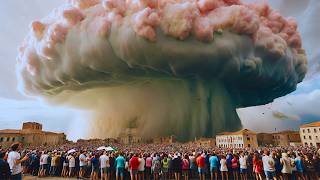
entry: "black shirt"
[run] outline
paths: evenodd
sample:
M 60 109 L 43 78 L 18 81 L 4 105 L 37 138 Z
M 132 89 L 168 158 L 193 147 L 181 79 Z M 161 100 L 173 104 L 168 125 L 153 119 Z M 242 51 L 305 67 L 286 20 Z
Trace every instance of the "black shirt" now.
M 10 174 L 10 169 L 9 165 L 5 160 L 1 159 L 0 160 L 0 178 L 1 180 L 5 180 L 9 179 L 11 172 Z

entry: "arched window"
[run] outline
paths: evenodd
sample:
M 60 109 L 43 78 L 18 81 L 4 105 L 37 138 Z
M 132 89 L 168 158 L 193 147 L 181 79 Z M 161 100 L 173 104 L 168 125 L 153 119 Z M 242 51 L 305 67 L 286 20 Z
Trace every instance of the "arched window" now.
M 16 141 L 15 140 L 15 137 L 12 137 L 12 142 Z

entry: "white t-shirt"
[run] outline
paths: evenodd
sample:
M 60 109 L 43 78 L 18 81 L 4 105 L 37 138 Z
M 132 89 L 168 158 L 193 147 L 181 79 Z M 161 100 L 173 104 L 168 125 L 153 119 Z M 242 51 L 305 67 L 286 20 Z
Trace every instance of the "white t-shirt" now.
M 17 160 L 20 160 L 21 157 L 19 153 L 15 151 L 10 151 L 12 152 L 9 152 L 7 161 L 9 165 L 11 170 L 11 174 L 14 175 L 21 173 L 22 171 L 21 163 L 17 164 L 16 163 Z
M 110 167 L 109 161 L 109 157 L 106 155 L 102 155 L 102 157 L 101 155 L 99 159 L 100 161 L 100 168 L 103 168 Z
M 70 168 L 74 168 L 75 166 L 75 158 L 73 156 L 69 156 L 69 166 Z
M 144 171 L 145 169 L 145 162 L 144 158 L 139 158 L 139 164 L 138 171 Z
M 292 162 L 291 158 L 287 158 L 289 157 L 285 158 L 281 158 L 280 161 L 283 166 L 282 170 L 280 171 L 283 173 L 287 173 L 291 174 L 292 172 L 292 168 L 291 166 Z
M 264 171 L 268 171 L 273 172 L 275 171 L 275 163 L 272 157 L 270 156 L 264 155 L 262 158 Z
M 241 170 L 242 169 L 247 169 L 247 156 L 241 156 L 239 160 Z
M 42 154 L 40 158 L 40 165 L 43 165 L 48 164 L 48 159 L 49 155 L 47 154 Z
M 86 160 L 86 155 L 84 154 L 80 154 L 79 159 L 80 162 L 79 163 L 80 167 L 85 166 L 87 165 Z M 81 159 L 82 159 L 82 160 L 81 161 Z
M 221 159 L 220 162 L 221 168 L 220 166 L 220 171 L 228 171 L 227 164 L 226 163 L 226 159 Z

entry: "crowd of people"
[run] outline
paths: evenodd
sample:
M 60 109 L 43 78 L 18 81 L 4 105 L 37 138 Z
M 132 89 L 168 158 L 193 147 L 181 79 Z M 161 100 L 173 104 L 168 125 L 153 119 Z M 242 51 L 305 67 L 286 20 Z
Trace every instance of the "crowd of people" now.
M 138 144 L 132 145 L 114 144 L 110 144 L 114 149 L 113 151 L 101 150 L 96 150 L 101 144 L 84 143 L 72 144 L 66 144 L 61 146 L 45 147 L 24 147 L 17 143 L 6 149 L 0 147 L 0 179 L 22 179 L 23 174 L 28 174 L 33 176 L 44 177 L 50 176 L 57 177 L 75 177 L 83 179 L 121 180 L 126 179 L 136 180 L 165 179 L 185 180 L 192 179 L 201 179 L 243 180 L 252 179 L 261 180 L 265 179 L 290 180 L 316 180 L 320 179 L 320 150 L 312 147 L 270 147 L 231 149 L 227 148 L 207 147 L 203 147 L 192 144 Z

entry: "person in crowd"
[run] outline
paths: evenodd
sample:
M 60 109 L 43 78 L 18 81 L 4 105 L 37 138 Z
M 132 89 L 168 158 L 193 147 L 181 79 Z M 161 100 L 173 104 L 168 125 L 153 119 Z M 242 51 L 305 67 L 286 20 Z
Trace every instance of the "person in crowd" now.
M 41 156 L 40 159 L 40 166 L 39 177 L 45 177 L 47 173 L 49 165 L 47 164 L 49 164 L 48 161 L 49 156 L 47 151 L 43 151 Z
M 255 153 L 253 159 L 253 171 L 255 174 L 256 180 L 263 180 L 262 175 L 263 167 L 263 163 L 258 153 Z
M 310 180 L 317 179 L 317 175 L 315 167 L 315 162 L 312 154 L 311 153 L 307 153 L 305 156 L 305 163 L 304 161 L 305 165 L 306 175 L 306 179 Z
M 123 158 L 123 154 L 124 153 L 120 152 L 118 157 L 115 159 L 116 167 L 116 180 L 123 180 L 124 178 L 125 160 L 126 161 L 124 157 Z
M 0 179 L 6 180 L 10 179 L 10 167 L 8 163 L 5 159 L 6 153 L 4 151 L 0 151 Z
M 281 172 L 283 168 L 283 167 L 280 161 L 281 157 L 281 154 L 279 152 L 273 151 L 271 154 L 272 158 L 274 159 L 275 165 L 275 171 L 276 177 L 278 180 L 282 180 L 283 179 L 282 172 Z
M 161 167 L 160 156 L 159 158 L 158 154 L 156 154 L 153 156 L 152 163 L 152 169 L 151 167 L 153 174 L 153 178 L 154 180 L 158 180 L 159 178 Z
M 11 172 L 11 180 L 22 180 L 22 168 L 21 163 L 29 159 L 27 155 L 25 155 L 22 159 L 19 152 L 20 148 L 21 150 L 21 145 L 20 143 L 16 143 L 11 146 L 11 150 L 8 154 L 7 161 L 9 165 Z
M 82 150 L 80 151 L 79 162 L 80 169 L 79 172 L 79 176 L 80 178 L 84 178 L 86 169 L 87 163 L 86 151 Z
M 205 155 L 204 153 L 200 154 L 200 152 L 197 156 L 196 162 L 198 167 L 199 179 L 201 180 L 205 180 L 205 172 L 206 174 L 205 167 Z
M 129 161 L 129 165 L 130 173 L 131 180 L 138 180 L 138 176 L 139 164 L 140 162 L 139 161 L 138 154 L 133 154 L 133 155 Z
M 161 162 L 162 167 L 161 170 L 163 175 L 163 179 L 169 179 L 169 173 L 168 175 L 169 167 L 169 159 L 167 155 L 168 154 L 165 154 Z
M 195 178 L 197 175 L 197 167 L 196 163 L 195 152 L 191 152 L 193 153 L 190 153 L 189 157 L 190 161 L 190 178 Z
M 212 152 L 211 157 L 209 159 L 210 168 L 211 180 L 215 179 L 216 180 L 218 179 L 218 172 L 219 164 L 219 160 L 216 154 L 214 153 L 216 152 Z
M 264 153 L 262 158 L 263 166 L 263 167 L 265 174 L 267 180 L 272 180 L 272 179 L 276 180 L 275 168 L 275 164 L 274 159 L 270 156 L 270 152 L 268 150 L 264 150 Z
M 221 179 L 224 180 L 229 180 L 228 173 L 228 169 L 227 165 L 226 156 L 223 155 L 221 156 L 220 165 Z
M 188 180 L 189 178 L 190 162 L 188 154 L 185 154 L 183 159 L 182 162 L 182 174 L 184 178 L 184 180 Z
M 67 154 L 64 154 L 63 159 L 64 159 L 63 164 L 63 168 L 61 174 L 62 177 L 67 177 L 69 173 L 69 159 L 67 158 L 69 158 Z
M 146 159 L 146 179 L 149 180 L 150 180 L 151 176 L 151 172 L 152 162 L 152 158 L 149 154 L 145 155 L 147 156 Z
M 242 180 L 246 180 L 248 179 L 248 175 L 247 172 L 248 174 L 247 168 L 248 170 L 248 164 L 247 166 L 248 159 L 247 155 L 246 155 L 242 152 L 241 151 L 239 160 L 240 168 L 240 179 Z
M 55 176 L 58 168 L 59 162 L 59 154 L 58 156 L 57 152 L 53 152 L 52 156 L 51 161 L 50 173 L 48 173 L 52 176 Z
M 239 160 L 237 155 L 235 154 L 233 154 L 233 159 L 231 160 L 232 164 L 232 170 L 233 178 L 234 180 L 238 180 L 239 176 L 238 178 L 239 172 Z
M 296 172 L 295 177 L 297 180 L 302 179 L 300 180 L 305 180 L 304 174 L 303 171 L 303 164 L 302 155 L 301 153 L 297 153 L 297 155 L 295 159 L 294 158 L 294 162 L 296 167 Z
M 110 176 L 110 169 L 109 156 L 108 156 L 106 151 L 104 151 L 102 155 L 99 157 L 100 167 L 101 176 L 101 180 L 109 180 Z
M 143 157 L 143 153 L 140 153 L 138 160 L 139 160 L 138 175 L 138 179 L 140 180 L 144 180 L 144 176 L 145 172 L 144 174 L 145 168 L 145 159 Z
M 282 158 L 281 156 L 280 162 L 282 165 L 282 171 L 281 171 L 283 175 L 283 179 L 286 180 L 287 180 L 291 179 L 292 171 L 293 164 L 294 164 L 292 159 L 290 157 L 289 158 L 287 153 L 282 153 Z
M 99 156 L 97 152 L 96 154 L 94 154 L 91 160 L 92 169 L 90 177 L 91 180 L 98 180 L 99 166 Z
M 69 177 L 73 177 L 75 176 L 76 166 L 76 161 L 74 156 L 75 156 L 72 152 L 71 155 L 70 153 L 68 157 L 69 165 Z
M 176 152 L 172 160 L 172 167 L 174 174 L 175 180 L 180 180 L 182 171 L 182 160 L 180 154 L 177 152 Z

